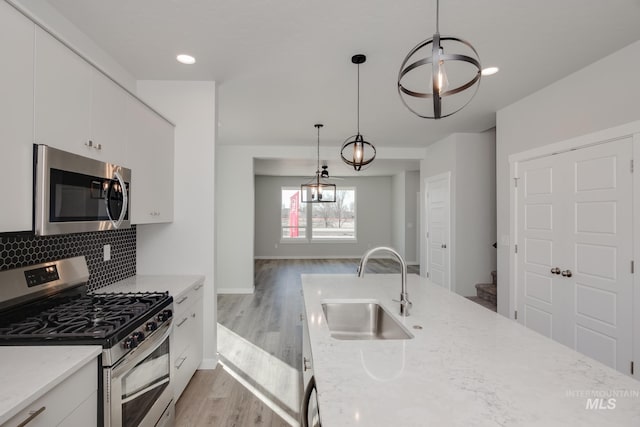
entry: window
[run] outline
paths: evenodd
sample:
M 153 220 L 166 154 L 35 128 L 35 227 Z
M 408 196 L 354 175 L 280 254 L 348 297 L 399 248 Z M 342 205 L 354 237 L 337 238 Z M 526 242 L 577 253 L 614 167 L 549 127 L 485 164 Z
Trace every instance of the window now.
M 352 241 L 356 239 L 355 188 L 345 187 L 336 188 L 336 203 L 300 203 L 300 188 L 283 187 L 281 191 L 282 197 L 281 230 L 281 237 L 283 241 Z

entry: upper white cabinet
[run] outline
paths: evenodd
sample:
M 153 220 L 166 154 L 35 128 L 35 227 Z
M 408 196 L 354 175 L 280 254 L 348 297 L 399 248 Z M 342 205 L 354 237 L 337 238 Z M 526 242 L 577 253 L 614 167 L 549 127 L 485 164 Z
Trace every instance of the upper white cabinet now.
M 0 52 L 3 58 L 1 69 L 0 88 L 0 116 L 2 120 L 0 127 L 0 183 L 0 198 L 2 205 L 2 211 L 0 215 L 0 232 L 24 231 L 32 229 L 32 190 L 33 96 L 33 80 L 34 24 L 5 2 L 0 2 Z
M 174 187 L 174 127 L 146 106 L 135 99 L 130 98 L 127 107 L 128 133 L 126 140 L 128 166 L 132 169 L 131 212 L 131 224 L 143 224 L 169 222 L 173 221 Z
M 35 142 L 54 147 L 77 154 L 107 162 L 126 165 L 124 142 L 127 93 L 79 56 L 43 30 L 37 27 L 36 31 L 35 66 Z
M 92 75 L 92 67 L 80 57 L 37 26 L 35 36 L 35 135 L 36 142 L 81 155 L 90 156 L 90 152 L 87 146 L 91 133 Z
M 92 156 L 100 160 L 130 167 L 129 163 L 126 158 L 125 140 L 126 136 L 126 115 L 127 103 L 130 96 L 121 88 L 108 78 L 94 68 L 92 75 L 91 131 L 90 138 L 94 152 Z

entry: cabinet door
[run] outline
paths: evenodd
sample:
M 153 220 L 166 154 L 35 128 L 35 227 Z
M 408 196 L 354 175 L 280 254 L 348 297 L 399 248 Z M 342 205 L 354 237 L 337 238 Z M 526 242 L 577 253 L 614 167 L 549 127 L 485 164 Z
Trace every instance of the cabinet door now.
M 92 156 L 100 160 L 128 167 L 125 150 L 126 126 L 126 114 L 128 94 L 111 80 L 95 69 L 92 72 L 91 129 L 90 138 L 94 147 Z
M 93 157 L 95 150 L 91 149 L 85 145 L 90 139 L 92 67 L 77 55 L 40 28 L 36 28 L 35 41 L 35 138 L 37 143 L 44 144 L 77 154 Z
M 128 159 L 132 172 L 132 184 L 131 220 L 133 224 L 140 224 L 168 222 L 173 221 L 173 196 L 174 192 L 173 173 L 174 149 L 173 126 L 168 123 L 143 104 L 129 96 L 127 117 L 128 121 L 127 149 Z
M 11 58 L 3 61 L 0 82 L 0 115 L 2 122 L 0 129 L 0 183 L 0 198 L 2 205 L 2 213 L 0 217 L 0 232 L 28 231 L 32 229 L 32 178 L 33 162 L 32 158 L 33 128 L 33 70 L 34 24 L 5 2 L 0 2 L 0 52 L 3 58 Z

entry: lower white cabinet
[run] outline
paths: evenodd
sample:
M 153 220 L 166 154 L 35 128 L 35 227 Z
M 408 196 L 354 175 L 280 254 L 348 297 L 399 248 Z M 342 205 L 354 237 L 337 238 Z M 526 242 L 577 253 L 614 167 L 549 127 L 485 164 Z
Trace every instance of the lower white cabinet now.
M 199 281 L 179 295 L 174 295 L 174 318 L 172 354 L 174 401 L 177 401 L 202 361 L 203 347 L 203 282 Z
M 57 386 L 38 399 L 7 422 L 3 427 L 27 426 L 32 427 L 51 427 L 55 426 L 74 427 L 89 427 L 97 425 L 97 374 L 98 370 L 97 359 L 94 359 Z

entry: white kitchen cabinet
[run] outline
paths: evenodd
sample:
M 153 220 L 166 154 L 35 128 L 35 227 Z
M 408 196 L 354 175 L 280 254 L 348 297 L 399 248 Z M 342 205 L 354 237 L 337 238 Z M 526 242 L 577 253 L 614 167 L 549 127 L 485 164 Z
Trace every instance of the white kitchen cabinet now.
M 90 153 L 85 155 L 107 162 L 129 167 L 126 157 L 125 141 L 126 137 L 127 105 L 130 95 L 108 78 L 97 70 L 92 69 L 92 78 L 91 130 L 90 137 L 93 149 L 85 147 L 85 152 L 89 149 Z
M 3 425 L 9 427 L 24 425 L 31 427 L 50 427 L 54 426 L 77 427 L 87 427 L 96 426 L 98 410 L 97 405 L 97 359 L 92 359 L 90 362 L 20 412 Z
M 173 126 L 139 101 L 131 97 L 128 101 L 127 116 L 127 136 L 126 141 L 128 166 L 132 171 L 132 187 L 131 220 L 132 224 L 160 223 L 173 221 L 174 185 L 174 130 Z
M 129 95 L 120 87 L 74 52 L 40 28 L 36 28 L 35 48 L 35 141 L 40 144 L 44 144 L 73 153 L 107 162 L 126 165 L 125 153 L 126 119 L 126 106 Z
M 174 296 L 174 323 L 172 349 L 172 358 L 174 393 L 174 400 L 177 401 L 202 361 L 203 347 L 203 282 L 200 280 L 179 295 Z
M 84 145 L 90 140 L 91 128 L 92 78 L 92 67 L 84 60 L 39 27 L 35 29 L 35 105 L 34 118 L 35 142 L 89 157 L 94 150 Z
M 0 200 L 2 200 L 2 213 L 0 217 L 0 232 L 24 231 L 32 229 L 32 180 L 33 107 L 33 61 L 35 25 L 5 2 L 0 2 L 0 52 L 3 58 L 0 86 L 0 115 L 2 122 L 0 129 L 0 183 Z

